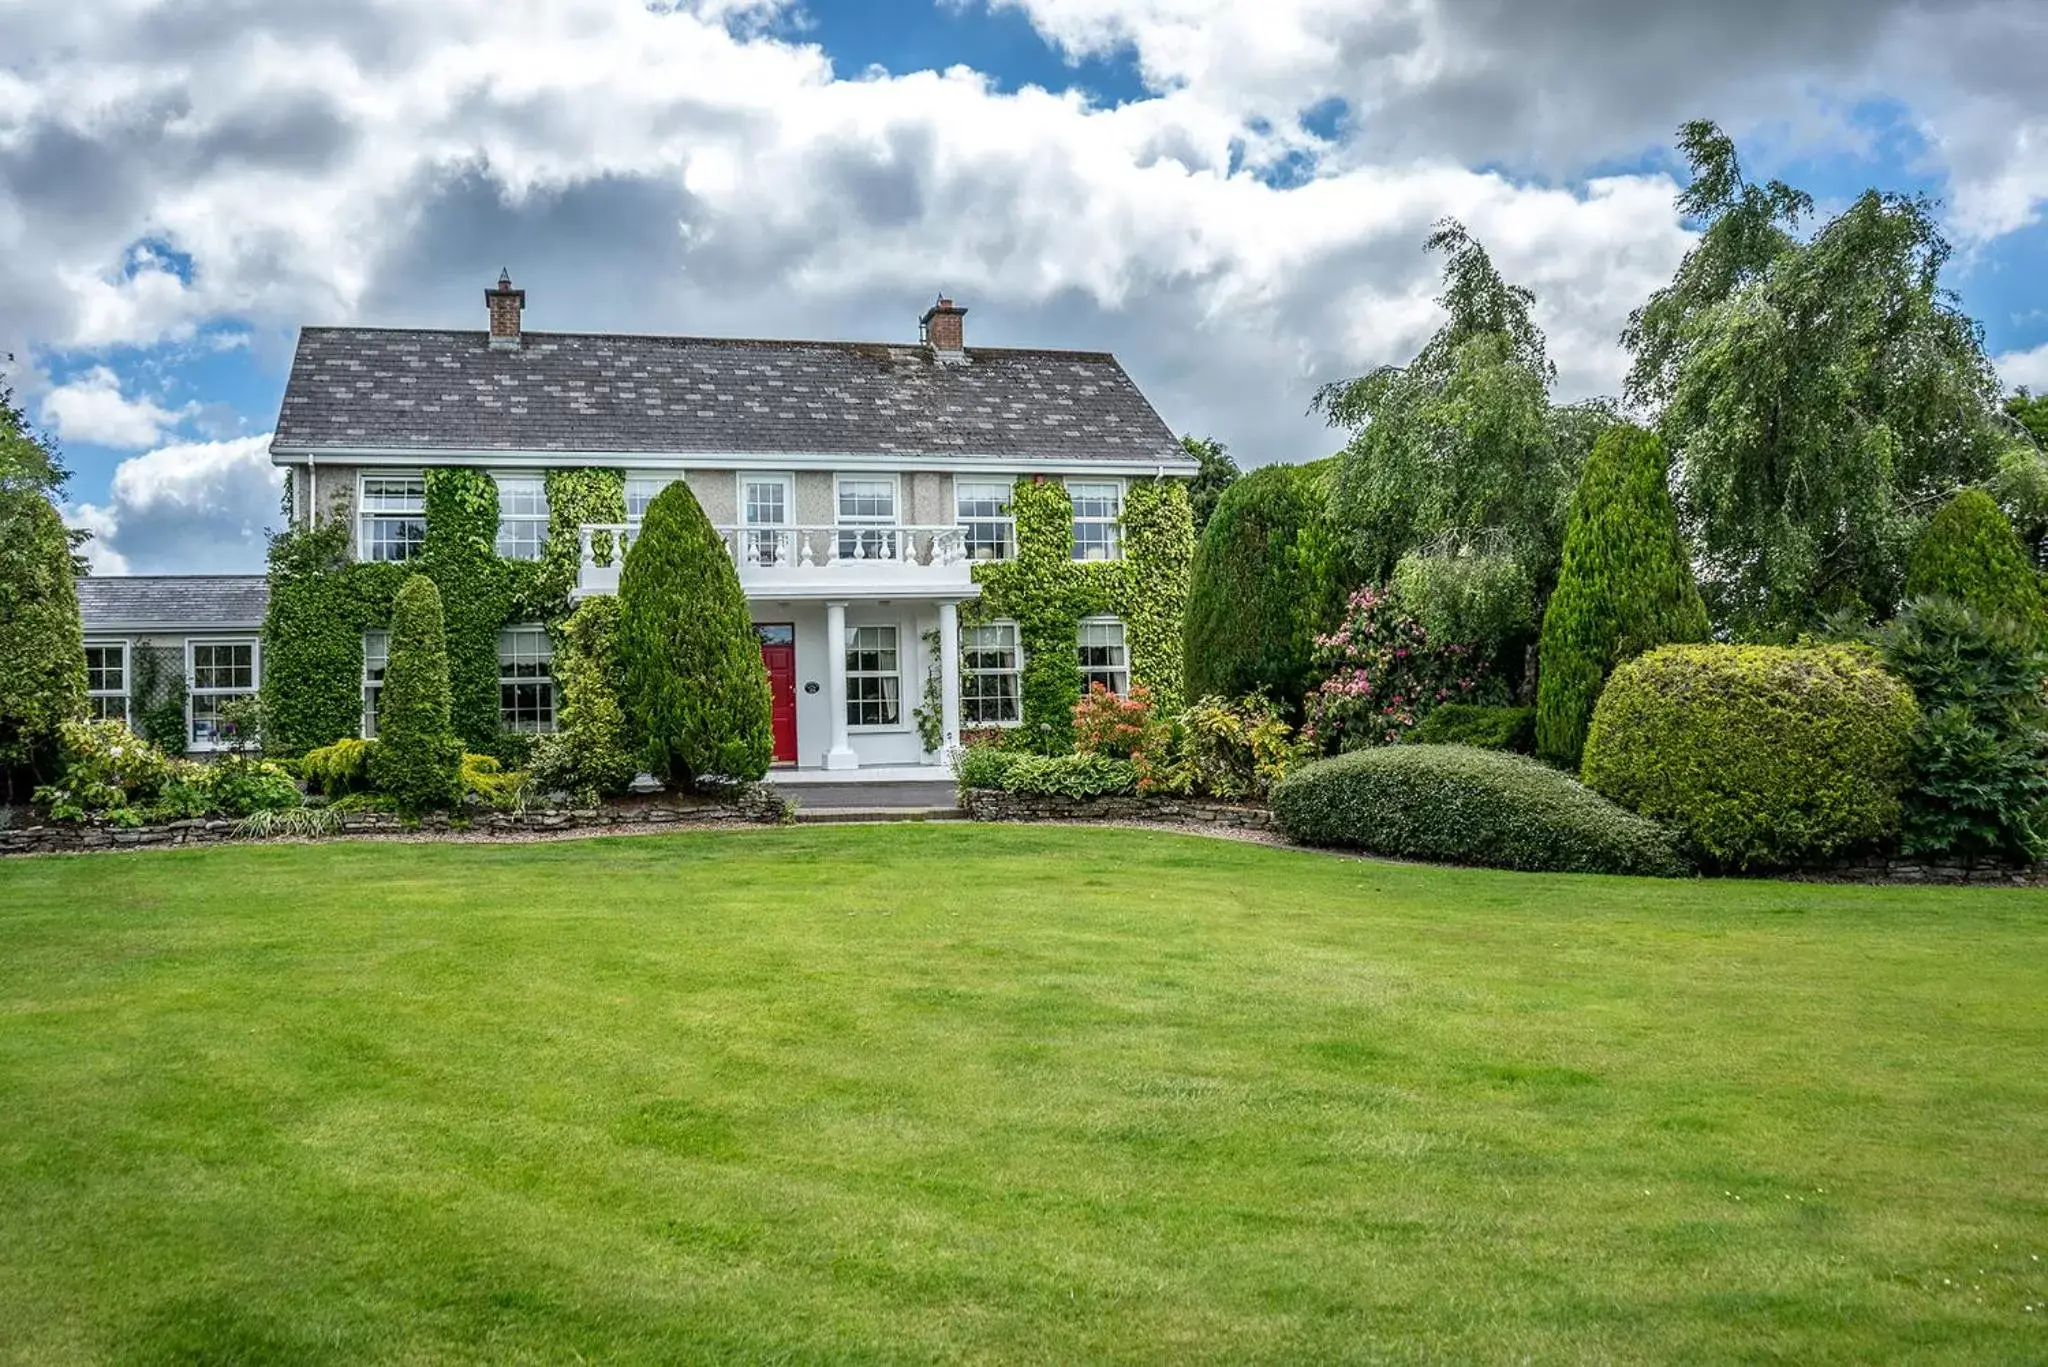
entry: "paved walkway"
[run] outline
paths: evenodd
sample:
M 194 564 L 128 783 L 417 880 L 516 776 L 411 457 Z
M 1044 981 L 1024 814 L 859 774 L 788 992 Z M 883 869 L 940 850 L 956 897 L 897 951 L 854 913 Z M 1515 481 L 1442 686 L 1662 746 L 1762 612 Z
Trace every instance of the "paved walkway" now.
M 953 782 L 840 782 L 828 783 L 776 782 L 771 778 L 770 783 L 805 810 L 864 809 L 868 810 L 953 808 L 957 806 L 956 790 Z

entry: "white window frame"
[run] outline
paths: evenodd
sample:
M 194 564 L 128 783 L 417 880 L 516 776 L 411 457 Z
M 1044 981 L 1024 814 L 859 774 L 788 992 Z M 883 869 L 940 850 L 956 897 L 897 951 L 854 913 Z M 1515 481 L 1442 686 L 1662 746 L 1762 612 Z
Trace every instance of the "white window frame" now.
M 360 732 L 363 739 L 376 739 L 384 675 L 389 659 L 389 631 L 385 629 L 374 629 L 363 633 L 362 712 Z M 371 647 L 373 639 L 379 641 L 379 650 L 375 657 L 377 662 L 373 673 Z
M 538 561 L 546 550 L 549 523 L 549 508 L 545 474 L 493 473 L 498 507 L 498 520 L 493 549 L 500 558 L 524 561 Z M 508 510 L 508 494 L 514 499 L 532 499 L 523 510 Z
M 97 688 L 92 687 L 92 669 L 88 657 L 87 672 L 87 692 L 88 706 L 93 712 L 93 720 L 120 720 L 123 724 L 132 725 L 132 643 L 127 639 L 89 638 L 82 643 L 86 652 L 112 650 L 119 652 L 119 668 L 121 685 L 119 689 Z M 120 699 L 120 716 L 116 718 L 98 715 L 98 704 L 110 699 Z
M 1090 691 L 1094 682 L 1110 682 L 1112 691 L 1121 697 L 1128 697 L 1130 690 L 1130 659 L 1127 623 L 1112 615 L 1098 615 L 1082 619 L 1077 628 L 1076 649 L 1081 675 L 1081 689 L 1084 696 Z M 1088 640 L 1089 627 L 1116 626 L 1118 635 L 1115 647 L 1121 654 L 1121 663 L 1104 666 L 1091 666 L 1084 657 L 1091 644 Z M 1111 679 L 1090 678 L 1107 674 Z M 1120 677 L 1120 688 L 1113 682 Z
M 743 563 L 770 566 L 780 563 L 784 557 L 801 558 L 794 540 L 795 498 L 795 478 L 792 472 L 735 471 L 735 520 L 740 528 L 736 542 Z M 754 521 L 749 485 L 778 485 L 782 495 L 782 518 L 778 521 Z
M 552 671 L 553 642 L 544 626 L 536 622 L 502 626 L 498 636 L 498 654 L 501 730 L 531 735 L 550 734 L 555 730 L 558 702 Z M 544 687 L 544 702 L 538 702 L 531 710 L 536 714 L 530 720 L 519 715 L 527 710 L 514 701 L 508 708 L 506 690 L 531 686 Z M 534 637 L 544 644 L 544 654 L 525 647 Z M 520 668 L 536 666 L 543 672 L 535 674 L 516 673 Z
M 1125 482 L 1119 478 L 1068 478 L 1064 483 L 1071 503 L 1075 504 L 1072 558 L 1078 562 L 1113 561 L 1122 560 L 1121 523 L 1126 493 Z M 1108 517 L 1079 515 L 1076 488 L 1114 489 L 1115 513 Z M 1084 555 L 1081 530 L 1085 526 L 1106 528 L 1106 537 L 1101 544 L 1105 545 L 1108 553 L 1100 556 Z
M 424 545 L 426 531 L 425 478 L 422 471 L 360 472 L 357 481 L 357 535 L 356 554 L 358 560 L 377 563 L 406 563 L 416 558 Z M 372 527 L 387 522 L 400 523 L 418 521 L 421 531 L 417 548 L 406 556 L 373 560 L 372 550 L 375 544 Z M 369 489 L 372 482 L 418 484 L 420 489 L 418 511 L 406 509 L 370 508 Z
M 1017 551 L 1016 522 L 1012 510 L 1015 494 L 1014 481 L 1000 478 L 954 476 L 955 519 L 962 535 L 963 550 L 970 561 L 1000 562 L 1014 559 Z M 999 513 L 993 516 L 963 511 L 968 489 L 1001 491 L 996 501 Z M 999 554 L 979 554 L 974 534 L 977 528 L 994 530 L 1000 539 Z
M 645 503 L 650 503 L 671 484 L 681 481 L 684 477 L 682 472 L 628 471 L 625 477 L 622 491 L 625 502 L 625 521 L 630 527 L 637 528 L 644 518 L 644 503 L 641 511 L 636 514 L 632 505 L 637 492 L 645 492 Z M 652 486 L 651 491 L 647 491 L 647 486 Z
M 187 638 L 185 650 L 185 672 L 187 691 L 185 712 L 187 748 L 204 753 L 224 748 L 214 739 L 200 740 L 195 732 L 200 700 L 232 700 L 260 694 L 262 678 L 261 641 L 255 636 L 223 636 L 215 637 Z M 197 674 L 197 651 L 204 647 L 234 647 L 247 646 L 250 650 L 250 684 L 248 688 L 200 687 Z M 221 702 L 217 701 L 211 704 L 216 716 Z
M 902 525 L 902 493 L 899 476 L 893 473 L 858 472 L 835 474 L 833 484 L 833 515 L 836 557 L 840 560 L 854 560 L 856 549 L 863 550 L 865 559 L 898 558 L 901 552 L 899 529 Z M 886 514 L 848 514 L 844 512 L 845 486 L 850 483 L 887 485 L 891 510 Z
M 903 732 L 910 729 L 907 710 L 904 705 L 906 662 L 901 624 L 891 622 L 875 622 L 846 625 L 845 694 L 839 705 L 847 710 L 848 732 L 859 733 Z M 856 680 L 894 680 L 893 702 L 896 713 L 896 721 L 867 723 L 855 721 L 853 708 L 867 700 L 856 697 Z M 855 667 L 860 632 L 887 631 L 892 639 L 889 648 L 895 653 L 895 669 L 860 670 Z
M 1007 728 L 1022 725 L 1022 679 L 1024 659 L 1019 622 L 1009 619 L 998 620 L 962 626 L 960 632 L 961 725 L 963 729 Z M 972 694 L 969 690 L 975 681 L 986 677 L 1008 678 L 1011 682 L 1008 695 L 1013 715 L 1006 719 L 991 719 L 974 715 L 983 699 Z M 1007 632 L 1009 636 L 1008 650 L 1013 663 L 1007 668 L 972 669 L 968 662 L 971 653 L 978 651 L 1001 651 L 1003 646 L 977 646 L 973 641 L 982 632 Z

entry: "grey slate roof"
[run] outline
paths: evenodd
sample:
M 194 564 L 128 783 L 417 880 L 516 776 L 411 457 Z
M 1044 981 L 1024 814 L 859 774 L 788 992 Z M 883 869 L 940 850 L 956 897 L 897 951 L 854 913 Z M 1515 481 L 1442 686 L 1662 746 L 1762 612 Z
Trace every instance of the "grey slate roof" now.
M 907 457 L 989 456 L 1019 461 L 1137 460 L 1193 469 L 1172 433 L 1114 358 L 1106 353 L 968 348 L 964 364 L 942 364 L 923 346 L 527 332 L 520 349 L 492 350 L 483 331 L 303 328 L 272 445 L 280 451 L 364 448 L 380 450 L 901 455 Z
M 147 629 L 175 630 L 246 629 L 262 622 L 267 611 L 268 585 L 264 575 L 170 575 L 162 576 L 88 576 L 76 582 L 86 632 Z

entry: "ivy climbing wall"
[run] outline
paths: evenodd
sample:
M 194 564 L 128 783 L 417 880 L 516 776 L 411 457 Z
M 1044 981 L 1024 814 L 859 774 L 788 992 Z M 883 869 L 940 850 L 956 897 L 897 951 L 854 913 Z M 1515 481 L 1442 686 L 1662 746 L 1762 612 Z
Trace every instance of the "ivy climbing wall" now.
M 452 722 L 469 750 L 521 761 L 526 739 L 500 730 L 498 632 L 509 623 L 540 622 L 555 635 L 568 612 L 580 554 L 578 532 L 582 523 L 624 521 L 623 472 L 612 469 L 579 469 L 548 472 L 549 529 L 538 561 L 505 560 L 495 553 L 498 512 L 496 485 L 488 473 L 468 467 L 445 467 L 426 472 L 426 539 L 419 558 L 401 565 L 352 561 L 353 526 L 344 505 L 275 539 L 270 552 L 270 608 L 264 631 L 264 689 L 272 746 L 280 754 L 295 755 L 359 732 L 364 632 L 387 627 L 398 587 L 415 572 L 433 578 L 442 596 L 450 669 Z
M 981 597 L 967 612 L 969 622 L 1015 620 L 1024 657 L 1021 693 L 1023 725 L 1016 734 L 1021 745 L 1049 753 L 1064 753 L 1072 744 L 1072 710 L 1080 695 L 1077 631 L 1084 617 L 1113 614 L 1124 622 L 1133 683 L 1147 686 L 1158 706 L 1176 711 L 1182 703 L 1182 630 L 1195 536 L 1186 485 L 1178 480 L 1132 480 L 1126 490 L 1121 528 L 1122 560 L 1078 562 L 1072 559 L 1073 513 L 1066 489 L 1059 480 L 1024 478 L 1015 484 L 1011 510 L 1018 530 L 1015 559 L 975 566 Z

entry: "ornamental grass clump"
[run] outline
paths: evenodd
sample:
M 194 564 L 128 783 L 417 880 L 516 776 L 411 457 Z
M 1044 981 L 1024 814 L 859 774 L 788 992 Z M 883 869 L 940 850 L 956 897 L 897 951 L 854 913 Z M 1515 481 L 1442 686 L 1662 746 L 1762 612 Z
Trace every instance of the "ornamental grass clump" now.
M 1908 743 L 1918 716 L 1912 692 L 1865 648 L 1676 645 L 1659 648 L 1617 668 L 1601 696 L 1586 745 L 1583 778 L 1590 787 L 1632 811 L 1674 827 L 1707 861 L 1722 868 L 1744 870 L 1799 866 L 1879 844 L 1898 832 L 1908 768 Z
M 616 638 L 622 702 L 643 765 L 648 772 L 688 790 L 719 781 L 761 779 L 772 759 L 771 694 L 759 643 L 729 549 L 683 481 L 672 483 L 648 505 L 639 534 L 627 551 L 621 574 Z
M 409 813 L 453 809 L 462 798 L 459 773 L 463 749 L 451 730 L 448 661 L 443 631 L 440 593 L 431 579 L 415 574 L 400 588 L 395 601 L 390 632 L 389 655 L 382 688 L 378 742 L 370 757 L 369 774 L 373 786 Z
M 1553 768 L 1521 756 L 1455 745 L 1405 745 L 1357 752 L 1308 765 L 1281 781 L 1272 794 L 1273 815 L 1283 831 L 1302 843 L 1350 848 L 1387 856 L 1517 870 L 1680 876 L 1689 871 L 1672 833 L 1609 802 Z

